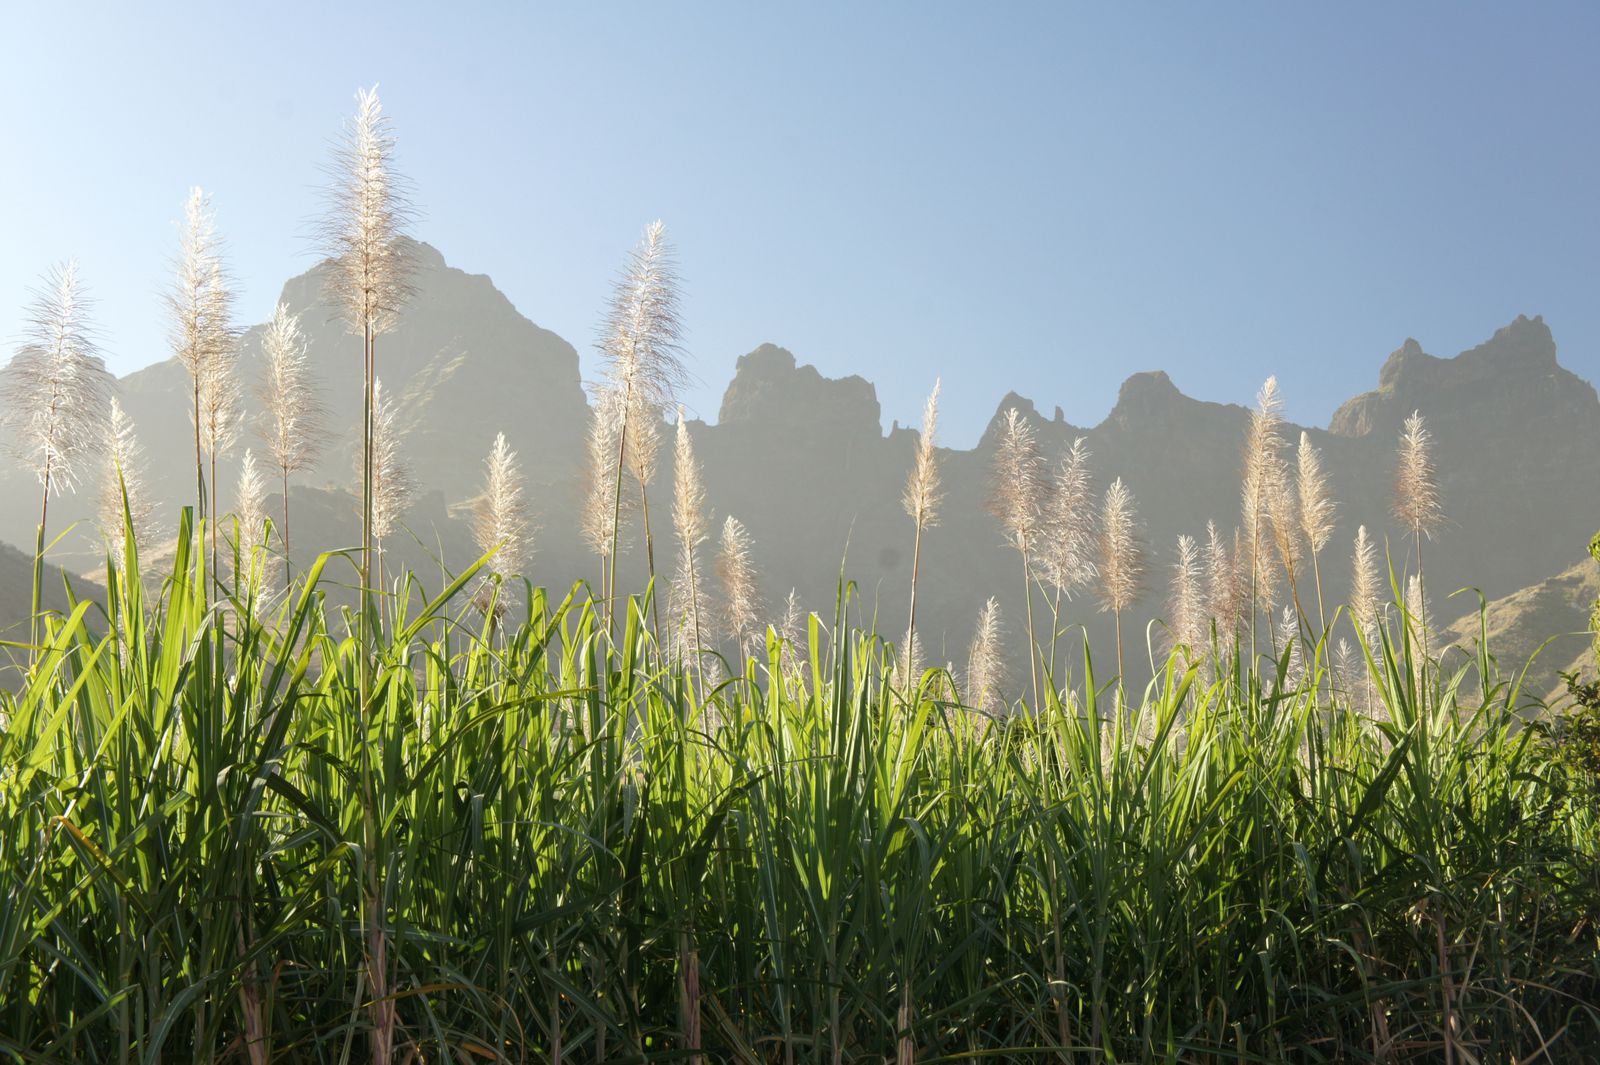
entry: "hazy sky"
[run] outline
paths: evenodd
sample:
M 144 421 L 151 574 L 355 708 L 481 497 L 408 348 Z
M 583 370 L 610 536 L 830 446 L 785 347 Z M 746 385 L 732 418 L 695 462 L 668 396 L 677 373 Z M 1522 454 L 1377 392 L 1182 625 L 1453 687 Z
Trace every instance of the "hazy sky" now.
M 157 4 L 33 4 L 9 8 L 0 94 L 0 336 L 12 343 L 29 286 L 51 262 L 74 254 L 95 294 L 112 367 L 122 373 L 167 355 L 160 299 L 188 186 L 212 192 L 242 290 L 241 319 L 264 320 L 284 280 L 316 261 L 305 231 L 318 210 L 322 166 L 357 87 L 378 81 L 424 216 L 416 230 L 458 267 L 490 275 L 526 316 L 574 342 L 592 372 L 592 341 L 612 276 L 647 221 L 665 218 L 680 252 L 696 412 L 712 419 L 738 354 L 771 340 L 832 376 L 859 373 L 876 382 L 886 420 L 913 421 L 935 374 L 945 378 L 949 444 L 970 445 L 1008 388 L 1087 425 L 1103 419 L 1127 373 L 1161 367 L 1198 397 L 1245 402 L 1268 372 L 1283 380 L 1291 416 L 1321 424 L 1344 397 L 1375 385 L 1380 360 L 1410 335 L 1441 356 L 1478 343 L 1519 313 L 1546 315 L 1568 367 L 1600 378 L 1596 240 L 1600 233 L 1600 8 L 1587 4 L 1148 4 L 550 5 Z

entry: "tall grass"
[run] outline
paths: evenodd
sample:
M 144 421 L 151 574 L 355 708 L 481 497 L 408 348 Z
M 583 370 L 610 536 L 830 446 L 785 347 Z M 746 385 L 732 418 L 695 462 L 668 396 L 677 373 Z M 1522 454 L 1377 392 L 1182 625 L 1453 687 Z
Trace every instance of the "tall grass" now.
M 361 713 L 358 619 L 324 607 L 321 559 L 267 615 L 243 592 L 208 603 L 205 534 L 185 512 L 172 571 L 151 597 L 138 580 L 134 538 L 107 569 L 109 600 L 44 618 L 44 651 L 18 692 L 0 694 L 9 722 L 0 745 L 0 1053 L 22 1062 L 361 1061 L 371 1025 L 390 1022 L 396 1061 L 705 1060 L 784 1063 L 883 1060 L 1409 1061 L 1572 1060 L 1600 1049 L 1596 819 L 1517 712 L 1522 695 L 1489 655 L 1425 672 L 1409 625 L 1378 628 L 1363 658 L 1377 701 L 1370 715 L 1329 680 L 1321 646 L 1304 649 L 1305 679 L 1289 687 L 1284 659 L 1255 671 L 1228 649 L 1188 668 L 1176 654 L 1126 717 L 1110 712 L 1090 660 L 1037 710 L 996 720 L 958 704 L 942 672 L 894 687 L 896 649 L 857 628 L 848 587 L 827 626 L 812 615 L 800 648 L 802 678 L 784 676 L 775 632 L 700 698 L 686 661 L 657 647 L 642 599 L 629 600 L 615 634 L 582 586 L 559 599 L 522 584 L 519 620 L 499 627 L 464 594 L 477 566 L 431 597 L 410 574 L 393 582 L 366 713 Z M 374 1010 L 371 951 L 380 948 L 389 990 Z

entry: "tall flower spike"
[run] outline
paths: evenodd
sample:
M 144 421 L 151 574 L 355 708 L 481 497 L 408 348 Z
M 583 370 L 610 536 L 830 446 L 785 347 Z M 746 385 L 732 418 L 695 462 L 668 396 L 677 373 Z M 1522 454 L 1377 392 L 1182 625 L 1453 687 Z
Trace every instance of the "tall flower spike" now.
M 1320 625 L 1326 628 L 1326 613 L 1323 605 L 1322 584 L 1320 577 L 1320 554 L 1332 536 L 1336 507 L 1330 495 L 1326 475 L 1322 468 L 1320 452 L 1311 442 L 1308 433 L 1302 431 L 1298 448 L 1297 481 L 1300 526 L 1311 555 Z
M 241 410 L 241 391 L 237 377 L 238 339 L 231 323 L 231 311 L 234 297 L 220 262 L 214 262 L 207 287 L 206 300 L 212 349 L 200 376 L 202 435 L 214 471 L 217 458 L 228 451 L 237 440 Z
M 1311 443 L 1308 433 L 1302 431 L 1298 451 L 1297 483 L 1300 521 L 1305 540 L 1314 557 L 1325 548 L 1333 533 L 1336 507 L 1329 490 L 1326 474 L 1322 467 L 1320 451 Z
M 601 347 L 608 383 L 629 398 L 630 417 L 648 405 L 659 411 L 670 406 L 686 376 L 679 346 L 681 336 L 675 263 L 662 221 L 652 222 L 631 254 L 623 275 L 617 281 Z
M 1430 636 L 1435 631 L 1425 595 L 1424 582 L 1421 574 L 1413 573 L 1408 577 L 1405 601 L 1405 611 L 1407 624 L 1411 627 L 1413 640 L 1422 646 L 1426 655 Z
M 1239 596 L 1236 561 L 1230 555 L 1228 546 L 1219 533 L 1214 522 L 1207 521 L 1206 578 L 1207 612 L 1216 625 L 1218 640 L 1226 644 L 1238 632 Z
M 1069 598 L 1092 583 L 1098 571 L 1094 559 L 1097 549 L 1095 503 L 1088 466 L 1089 452 L 1084 438 L 1078 437 L 1059 465 L 1052 491 L 1044 506 L 1043 534 L 1037 564 L 1042 576 L 1064 596 Z
M 785 680 L 794 685 L 803 687 L 805 675 L 804 666 L 807 649 L 807 615 L 800 603 L 796 589 L 791 588 L 786 599 L 784 613 L 775 630 L 781 645 L 780 667 Z
M 331 298 L 342 307 L 352 332 L 380 334 L 389 330 L 411 293 L 410 281 L 414 265 L 407 229 L 414 214 L 408 199 L 409 184 L 394 171 L 395 136 L 374 88 L 358 90 L 356 117 L 347 124 L 329 170 L 328 210 L 321 226 L 322 248 L 331 265 L 327 281 Z
M 902 505 L 914 524 L 912 566 L 907 629 L 901 661 L 902 672 L 907 678 L 915 671 L 917 656 L 916 613 L 920 563 L 921 538 L 925 529 L 937 524 L 938 508 L 941 496 L 936 446 L 938 405 L 941 383 L 937 378 L 934 387 L 926 403 L 915 457 L 902 498 Z
M 1025 552 L 1032 550 L 1040 524 L 1043 489 L 1042 463 L 1033 427 L 1016 408 L 1009 408 L 1006 413 L 993 463 L 989 509 L 1001 524 L 1010 546 Z
M 522 473 L 516 452 L 510 448 L 503 433 L 498 433 L 485 463 L 485 478 L 482 491 L 474 501 L 472 511 L 473 532 L 478 549 L 482 554 L 495 553 L 488 564 L 489 572 L 505 576 L 520 573 L 531 550 L 531 532 L 525 499 Z
M 386 538 L 409 506 L 415 491 L 415 482 L 411 469 L 402 452 L 403 432 L 399 423 L 396 403 L 385 393 L 381 379 L 374 386 L 373 483 L 373 511 L 372 534 L 378 542 Z M 362 456 L 356 455 L 358 465 Z
M 1132 494 L 1119 476 L 1106 492 L 1102 511 L 1100 564 L 1101 594 L 1104 609 L 1119 612 L 1132 604 L 1138 592 L 1142 569 L 1142 561 L 1136 534 L 1136 516 Z
M 1431 538 L 1443 518 L 1443 510 L 1431 456 L 1432 437 L 1419 411 L 1414 411 L 1406 420 L 1401 434 L 1395 484 L 1394 514 L 1416 538 Z
M 148 545 L 153 534 L 153 504 L 147 495 L 144 478 L 144 451 L 137 438 L 133 422 L 114 396 L 111 402 L 99 496 L 99 521 L 108 547 L 115 552 L 119 563 L 125 556 L 128 545 L 125 538 L 130 523 L 135 545 Z
M 609 387 L 601 387 L 596 391 L 588 438 L 588 483 L 581 515 L 581 526 L 585 540 L 594 552 L 603 557 L 608 556 L 614 541 L 619 542 L 616 526 L 621 519 L 613 506 L 617 498 L 617 458 L 621 440 L 623 422 L 622 395 Z M 622 493 L 622 515 L 630 511 L 632 496 Z
M 700 651 L 704 649 L 704 626 L 709 619 L 706 609 L 705 591 L 701 579 L 699 550 L 709 534 L 702 469 L 695 457 L 682 407 L 677 412 L 674 458 L 674 482 L 673 521 L 678 547 L 678 566 L 672 589 L 673 619 L 679 655 L 687 659 L 697 660 Z
M 213 460 L 226 430 L 231 428 L 230 385 L 234 338 L 230 323 L 232 295 L 222 263 L 222 252 L 210 200 L 199 187 L 191 189 L 187 199 L 174 281 L 166 299 L 170 317 L 170 340 L 175 355 L 190 374 L 198 504 L 204 502 L 205 450 L 210 445 Z
M 1367 532 L 1366 525 L 1360 525 L 1354 542 L 1350 602 L 1351 615 L 1359 635 L 1370 645 L 1375 638 L 1381 611 L 1380 587 L 1375 547 Z
M 717 562 L 717 572 L 722 588 L 722 610 L 723 634 L 737 644 L 740 655 L 748 655 L 753 648 L 760 612 L 755 569 L 751 556 L 750 538 L 742 523 L 730 515 L 723 525 L 720 551 Z
M 1003 636 L 1000 606 L 996 597 L 990 597 L 981 609 L 968 657 L 965 700 L 968 706 L 992 716 L 998 716 L 1004 708 L 1001 647 Z
M 1179 535 L 1177 542 L 1177 554 L 1173 569 L 1171 596 L 1169 607 L 1172 645 L 1174 649 L 1184 648 L 1186 663 L 1192 663 L 1203 658 L 1206 644 L 1205 623 L 1205 596 L 1202 587 L 1199 550 L 1194 539 L 1187 535 Z
M 1112 484 L 1105 495 L 1101 521 L 1101 551 L 1100 572 L 1102 607 L 1114 613 L 1118 659 L 1118 676 L 1125 677 L 1122 640 L 1122 613 L 1134 600 L 1138 591 L 1142 565 L 1136 532 L 1136 519 L 1132 494 L 1119 476 Z
M 1027 648 L 1030 672 L 1030 689 L 1033 705 L 1041 703 L 1038 654 L 1042 652 L 1035 636 L 1032 606 L 1033 558 L 1040 530 L 1044 487 L 1043 468 L 1034 429 L 1015 407 L 1007 410 L 993 461 L 993 475 L 989 508 L 999 521 L 1009 544 L 1019 552 L 1024 576 L 1024 605 L 1027 624 Z
M 252 450 L 247 449 L 242 460 L 236 496 L 235 514 L 239 528 L 239 551 L 245 566 L 254 568 L 253 557 L 264 544 L 266 515 L 266 484 Z
M 1246 442 L 1242 483 L 1242 520 L 1252 594 L 1257 603 L 1270 607 L 1273 601 L 1272 536 L 1274 503 L 1282 498 L 1284 473 L 1281 456 L 1281 402 L 1276 377 L 1269 377 L 1258 394 L 1256 409 L 1251 412 Z
M 1305 658 L 1302 652 L 1302 644 L 1303 640 L 1299 618 L 1292 606 L 1285 605 L 1282 611 L 1277 631 L 1280 653 L 1286 648 L 1288 652 L 1287 670 L 1285 680 L 1286 685 L 1292 689 L 1299 689 L 1305 677 Z
M 939 505 L 942 499 L 936 443 L 938 412 L 941 383 L 937 378 L 935 384 L 926 402 L 915 458 L 902 499 L 903 507 L 919 529 L 932 527 L 937 524 Z
M 327 412 L 309 369 L 305 340 L 297 317 L 280 301 L 264 333 L 262 378 L 257 382 L 257 396 L 262 405 L 258 429 L 279 482 L 282 504 L 282 527 L 280 531 L 284 558 L 284 581 L 287 588 L 291 573 L 290 502 L 289 477 L 314 467 L 327 441 Z
M 284 477 L 309 470 L 315 465 L 326 443 L 326 408 L 310 371 L 305 338 L 301 330 L 298 316 L 290 313 L 286 304 L 279 303 L 263 335 L 263 368 L 256 392 L 262 407 L 259 431 L 272 466 Z
M 0 392 L 5 402 L 4 419 L 11 449 L 38 481 L 45 498 L 75 489 L 87 463 L 102 448 L 110 410 L 112 379 L 96 349 L 88 316 L 90 305 L 79 284 L 76 263 L 71 261 L 49 270 L 27 309 L 22 346 L 0 374 Z

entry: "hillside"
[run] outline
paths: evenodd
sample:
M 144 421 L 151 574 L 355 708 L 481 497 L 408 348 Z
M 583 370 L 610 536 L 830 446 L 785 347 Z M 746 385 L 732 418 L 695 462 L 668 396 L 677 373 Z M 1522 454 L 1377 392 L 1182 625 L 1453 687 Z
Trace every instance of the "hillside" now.
M 1596 672 L 1591 633 L 1587 632 L 1591 611 L 1600 593 L 1600 566 L 1588 558 L 1561 573 L 1486 604 L 1481 625 L 1503 670 L 1517 670 L 1532 659 L 1524 687 L 1528 695 L 1543 699 L 1561 698 L 1566 690 L 1560 674 L 1575 671 L 1591 680 Z M 1464 649 L 1473 650 L 1480 637 L 1480 619 L 1476 611 L 1459 619 L 1449 630 L 1449 637 Z

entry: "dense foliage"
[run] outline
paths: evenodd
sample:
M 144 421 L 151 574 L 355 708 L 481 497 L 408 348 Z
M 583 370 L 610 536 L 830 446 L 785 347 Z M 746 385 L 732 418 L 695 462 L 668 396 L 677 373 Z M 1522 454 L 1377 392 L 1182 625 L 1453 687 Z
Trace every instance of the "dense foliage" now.
M 994 719 L 961 706 L 945 673 L 896 682 L 894 649 L 852 625 L 848 587 L 830 625 L 811 617 L 806 647 L 786 648 L 772 631 L 757 657 L 702 671 L 660 651 L 638 599 L 612 619 L 579 589 L 559 601 L 524 585 L 491 584 L 514 610 L 468 594 L 471 571 L 431 600 L 409 576 L 391 585 L 370 703 L 360 704 L 354 623 L 323 605 L 324 561 L 271 608 L 218 586 L 186 520 L 171 574 L 156 590 L 111 567 L 109 601 L 46 620 L 46 650 L 0 701 L 0 1058 L 58 1062 L 369 1061 L 368 952 L 391 974 L 398 1059 L 428 1062 L 685 1059 L 751 1062 L 1001 1060 L 1143 1061 L 1573 1060 L 1600 1052 L 1600 854 L 1594 805 L 1572 802 L 1567 767 L 1519 717 L 1521 697 L 1488 654 L 1445 672 L 1422 659 L 1406 625 L 1380 633 L 1356 677 L 1327 670 L 1320 647 L 1258 658 L 1226 648 L 1188 670 L 1176 656 L 1140 700 L 1100 687 L 1087 658 L 1040 708 Z M 384 926 L 368 928 L 362 892 L 376 885 Z

